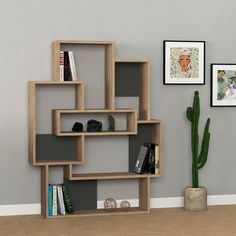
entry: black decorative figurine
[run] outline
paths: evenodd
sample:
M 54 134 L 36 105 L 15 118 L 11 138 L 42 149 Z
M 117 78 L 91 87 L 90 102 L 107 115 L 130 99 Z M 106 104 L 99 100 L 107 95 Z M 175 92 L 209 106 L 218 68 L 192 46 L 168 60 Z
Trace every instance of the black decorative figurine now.
M 72 131 L 77 132 L 83 132 L 83 124 L 79 122 L 75 122 L 75 124 L 73 126 Z
M 99 121 L 92 119 L 88 121 L 87 124 L 87 131 L 90 132 L 98 132 L 102 131 L 102 123 Z
M 108 116 L 109 128 L 108 127 L 109 131 L 114 132 L 115 130 L 115 120 L 113 116 L 109 114 Z

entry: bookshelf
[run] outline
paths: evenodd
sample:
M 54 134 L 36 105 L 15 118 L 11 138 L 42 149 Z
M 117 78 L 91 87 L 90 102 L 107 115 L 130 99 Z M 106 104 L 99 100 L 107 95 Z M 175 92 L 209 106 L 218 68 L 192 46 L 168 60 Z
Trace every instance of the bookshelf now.
M 41 199 L 42 215 L 46 218 L 57 218 L 87 216 L 150 213 L 150 179 L 162 176 L 163 153 L 162 126 L 162 120 L 151 119 L 150 108 L 150 60 L 133 60 L 127 59 L 115 60 L 115 43 L 111 41 L 88 41 L 66 40 L 57 40 L 52 43 L 52 81 L 29 81 L 29 162 L 34 166 L 41 166 Z M 98 139 L 104 136 L 113 137 L 128 136 L 128 167 L 126 171 L 113 172 L 109 172 L 93 173 L 74 173 L 73 168 L 79 164 L 82 168 L 86 161 L 85 143 L 92 137 Z M 118 180 L 122 181 L 135 180 L 138 184 L 138 196 L 139 202 L 138 207 L 133 207 L 126 209 L 119 208 L 110 210 L 102 209 L 97 209 L 97 182 L 102 181 L 113 181 Z M 70 190 L 75 211 L 74 214 L 48 216 L 48 185 L 50 181 L 49 176 L 52 166 L 63 166 L 63 180 Z M 140 146 L 145 142 L 157 143 L 159 147 L 160 168 L 159 174 L 144 173 L 140 175 L 133 172 Z M 88 67 L 92 64 L 87 65 L 82 61 L 84 56 L 86 62 L 97 59 L 97 63 L 102 69 L 98 69 L 97 73 L 103 80 L 103 88 L 104 94 L 102 107 L 87 107 L 87 94 L 92 93 L 89 89 L 90 82 L 86 80 Z M 91 118 L 103 119 L 103 125 L 109 114 L 113 116 L 120 127 L 113 132 L 104 127 L 101 132 L 87 132 L 85 128 L 83 132 L 73 132 L 70 128 L 75 120 L 84 120 L 84 128 L 86 125 L 85 121 Z M 79 61 L 80 69 L 77 81 L 60 81 L 60 51 L 73 51 L 76 61 Z M 93 81 L 96 85 L 96 76 Z M 131 104 L 134 100 L 136 105 Z

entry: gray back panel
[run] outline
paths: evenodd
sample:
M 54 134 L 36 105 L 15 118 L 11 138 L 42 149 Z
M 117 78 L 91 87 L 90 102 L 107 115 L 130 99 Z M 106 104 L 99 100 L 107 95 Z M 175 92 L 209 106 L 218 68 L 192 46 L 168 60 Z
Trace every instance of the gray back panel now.
M 65 184 L 68 188 L 70 192 L 72 200 L 73 209 L 76 210 L 93 210 L 97 209 L 97 182 L 96 180 L 84 181 L 72 181 L 65 179 L 64 178 L 64 182 Z
M 152 134 L 152 129 L 151 125 L 145 124 L 141 124 L 143 125 L 138 125 L 138 135 L 130 136 L 129 137 L 129 171 L 132 172 L 133 172 L 134 168 L 139 152 L 141 146 L 146 142 L 151 142 Z
M 122 96 L 126 97 L 133 96 L 139 96 L 140 92 L 139 89 L 140 85 L 141 73 L 141 68 L 139 63 L 116 63 L 115 70 L 115 96 Z
M 41 161 L 46 160 L 75 160 L 76 158 L 76 147 L 75 138 L 73 137 L 59 137 L 52 135 L 46 134 L 42 134 L 40 135 L 36 135 L 36 159 Z

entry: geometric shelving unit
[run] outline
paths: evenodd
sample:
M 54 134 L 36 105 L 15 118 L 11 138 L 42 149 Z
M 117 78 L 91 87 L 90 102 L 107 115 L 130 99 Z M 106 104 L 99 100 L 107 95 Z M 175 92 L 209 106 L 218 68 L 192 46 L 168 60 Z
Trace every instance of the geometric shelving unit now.
M 150 61 L 146 60 L 115 59 L 115 43 L 111 41 L 89 41 L 67 40 L 57 40 L 52 43 L 52 81 L 29 81 L 29 162 L 34 166 L 41 166 L 41 183 L 42 215 L 47 218 L 56 218 L 101 215 L 150 213 L 150 184 L 151 178 L 160 177 L 162 173 L 163 155 L 162 124 L 160 120 L 151 119 L 150 108 Z M 73 168 L 79 164 L 81 169 L 86 162 L 85 144 L 90 137 L 98 138 L 105 136 L 127 136 L 129 141 L 128 150 L 128 167 L 126 171 L 120 172 L 82 173 L 74 173 Z M 124 210 L 118 208 L 112 211 L 97 208 L 97 182 L 101 180 L 105 181 L 124 180 L 137 179 L 139 190 L 138 194 L 139 202 L 138 207 L 134 207 Z M 71 215 L 48 216 L 48 193 L 49 175 L 53 166 L 63 166 L 64 182 L 70 190 L 75 213 Z M 160 167 L 160 172 L 156 174 L 145 173 L 140 175 L 133 172 L 134 166 L 141 146 L 145 142 L 151 142 L 159 145 Z M 77 68 L 79 65 L 78 81 L 60 81 L 60 51 L 73 51 Z M 97 85 L 103 88 L 104 94 L 102 98 L 103 107 L 87 107 L 93 96 L 93 92 Z M 103 122 L 103 128 L 101 132 L 86 132 L 86 119 L 97 119 Z M 107 124 L 107 115 L 115 116 L 116 126 L 116 131 L 109 131 Z M 72 132 L 71 128 L 76 120 L 84 124 L 84 132 Z M 85 79 L 92 76 L 91 71 L 96 70 L 96 75 L 93 79 L 93 84 Z M 95 80 L 100 77 L 105 82 L 101 84 Z

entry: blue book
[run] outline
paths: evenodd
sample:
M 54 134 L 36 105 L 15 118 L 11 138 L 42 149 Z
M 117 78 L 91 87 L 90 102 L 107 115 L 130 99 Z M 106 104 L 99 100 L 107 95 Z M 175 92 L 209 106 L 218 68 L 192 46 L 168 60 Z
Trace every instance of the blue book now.
M 50 183 L 48 186 L 48 216 L 52 216 L 53 214 L 53 210 L 52 212 L 53 206 L 52 206 L 53 204 L 53 187 Z

